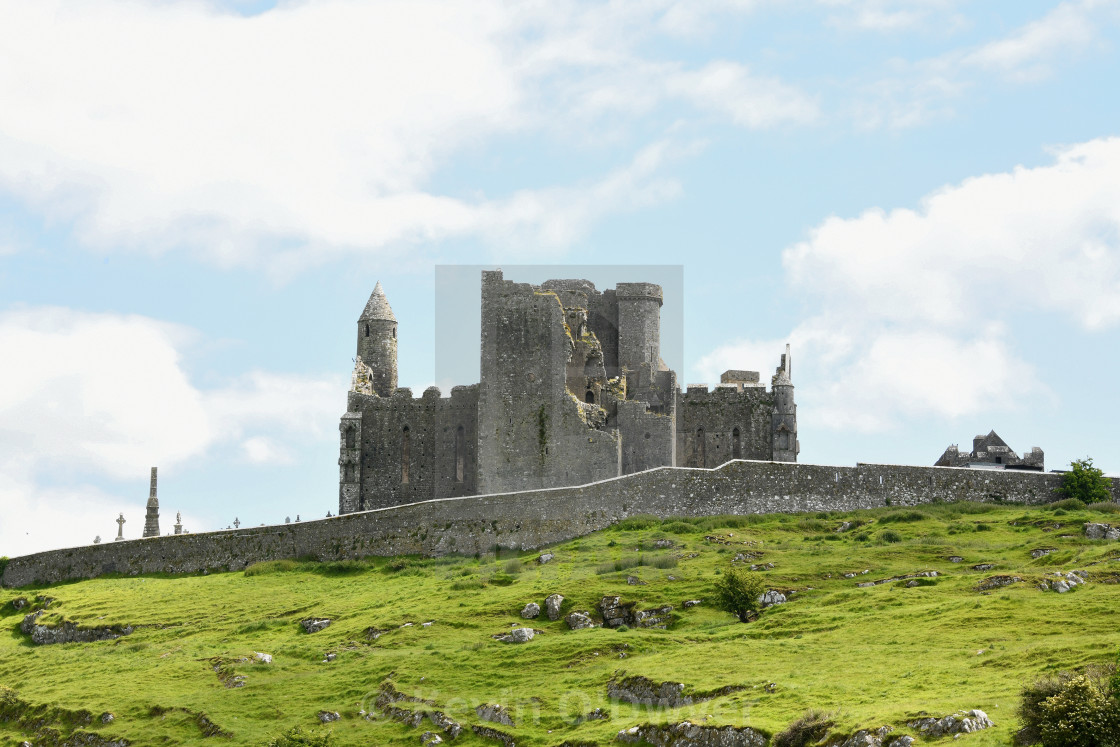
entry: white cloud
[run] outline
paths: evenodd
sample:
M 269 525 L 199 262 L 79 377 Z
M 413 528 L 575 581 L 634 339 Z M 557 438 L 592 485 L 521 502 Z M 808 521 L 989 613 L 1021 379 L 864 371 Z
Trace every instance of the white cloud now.
M 835 430 L 888 431 L 908 420 L 953 419 L 969 414 L 1003 411 L 1054 396 L 1016 349 L 1010 331 L 1021 316 L 1038 313 L 1063 315 L 1089 331 L 1120 327 L 1120 137 L 1092 141 L 1056 151 L 1053 164 L 976 177 L 931 193 L 917 209 L 872 209 L 855 218 L 830 217 L 810 232 L 808 239 L 785 250 L 784 263 L 791 290 L 811 301 L 812 314 L 795 326 L 787 339 L 793 345 L 794 379 L 806 424 Z M 697 370 L 710 381 L 726 368 L 752 367 L 775 359 L 784 340 L 738 342 L 718 348 L 700 360 Z
M 0 187 L 52 220 L 70 221 L 85 243 L 152 252 L 185 247 L 223 265 L 270 264 L 276 244 L 287 246 L 280 263 L 287 268 L 346 251 L 405 252 L 401 244 L 461 235 L 486 235 L 506 229 L 509 212 L 522 217 L 517 231 L 544 242 L 580 235 L 587 225 L 574 222 L 559 233 L 549 215 L 566 212 L 575 219 L 595 220 L 609 209 L 572 211 L 564 199 L 576 191 L 615 188 L 614 174 L 586 176 L 582 184 L 468 198 L 438 193 L 429 183 L 455 154 L 488 138 L 515 132 L 597 131 L 587 116 L 638 78 L 650 89 L 642 111 L 673 98 L 672 81 L 649 76 L 658 67 L 631 50 L 642 37 L 655 32 L 668 4 L 625 3 L 606 8 L 575 2 L 506 4 L 489 0 L 297 3 L 243 18 L 194 2 L 0 2 L 7 30 L 0 57 Z M 704 89 L 685 98 L 752 128 L 803 120 L 808 106 L 796 90 L 772 78 L 755 78 L 734 64 L 691 73 L 678 63 L 666 63 Z M 622 206 L 672 198 L 656 175 L 646 172 L 611 203 Z M 725 94 L 735 99 L 725 106 L 715 99 Z
M 940 32 L 963 25 L 961 15 L 953 12 L 960 0 L 818 0 L 823 6 L 837 8 L 831 20 L 837 26 L 875 32 L 895 32 L 920 28 L 935 28 Z
M 715 61 L 695 71 L 682 71 L 668 77 L 664 83 L 670 95 L 691 101 L 696 107 L 725 114 L 736 124 L 751 128 L 763 128 L 785 123 L 807 123 L 816 119 L 819 113 L 816 102 L 797 89 L 774 78 L 752 75 L 746 66 L 728 61 Z
M 125 480 L 153 465 L 173 467 L 202 454 L 218 443 L 266 437 L 272 441 L 331 437 L 331 424 L 343 404 L 344 380 L 252 372 L 223 387 L 203 390 L 195 387 L 182 369 L 180 350 L 194 335 L 188 330 L 144 317 L 80 312 L 65 308 L 35 307 L 0 313 L 0 346 L 9 364 L 0 368 L 0 471 L 28 475 L 47 469 L 58 474 L 94 473 Z M 281 446 L 273 445 L 272 452 L 282 453 Z

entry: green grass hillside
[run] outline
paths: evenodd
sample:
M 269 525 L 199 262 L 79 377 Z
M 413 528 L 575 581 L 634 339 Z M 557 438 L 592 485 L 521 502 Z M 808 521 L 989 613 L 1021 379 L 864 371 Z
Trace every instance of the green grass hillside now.
M 638 519 L 548 549 L 556 559 L 541 566 L 537 552 L 470 557 L 375 559 L 342 563 L 275 561 L 238 572 L 200 576 L 107 578 L 23 589 L 0 589 L 0 686 L 0 744 L 61 742 L 76 729 L 137 744 L 262 744 L 297 724 L 310 733 L 331 732 L 336 745 L 419 745 L 422 732 L 438 730 L 427 719 L 419 729 L 388 718 L 375 702 L 383 688 L 412 698 L 391 704 L 402 711 L 440 711 L 464 726 L 456 745 L 495 745 L 470 730 L 480 724 L 514 736 L 518 745 L 608 745 L 622 728 L 659 721 L 746 725 L 775 734 L 810 707 L 835 712 L 834 736 L 887 724 L 906 735 L 908 718 L 978 708 L 987 712 L 997 727 L 962 737 L 970 745 L 1007 744 L 1017 727 L 1014 711 L 1022 684 L 1045 673 L 1114 659 L 1119 642 L 1120 543 L 1084 539 L 1082 522 L 1120 520 L 1103 509 L 946 504 L 913 509 L 659 521 Z M 642 609 L 673 605 L 670 629 L 570 630 L 563 621 L 521 620 L 521 607 L 555 592 L 565 595 L 564 611 L 595 610 L 603 595 L 618 595 Z M 769 588 L 795 592 L 787 604 L 767 609 L 756 622 L 744 624 L 710 606 L 716 575 L 732 566 L 774 564 L 762 573 Z M 607 699 L 611 677 L 637 676 L 686 684 L 686 692 L 731 691 L 696 705 L 661 711 Z M 129 635 L 99 642 L 33 645 L 18 624 L 49 596 L 40 624 L 76 623 L 80 628 L 134 627 Z M 1088 570 L 1090 582 L 1063 595 L 1037 587 L 1048 572 Z M 483 722 L 473 709 L 483 703 L 503 705 L 516 726 Z M 522 622 L 540 631 L 528 644 L 506 644 L 493 638 Z M 925 571 L 939 573 L 910 587 L 904 580 L 862 588 L 856 584 Z M 982 593 L 977 584 L 994 575 L 1017 575 L 1023 581 Z M 313 617 L 333 620 L 327 629 L 308 635 L 299 621 Z M 341 720 L 323 726 L 316 715 L 322 710 L 341 713 Z M 610 718 L 576 722 L 597 707 Z M 252 662 L 254 651 L 272 655 L 272 664 Z M 103 711 L 116 717 L 102 725 Z

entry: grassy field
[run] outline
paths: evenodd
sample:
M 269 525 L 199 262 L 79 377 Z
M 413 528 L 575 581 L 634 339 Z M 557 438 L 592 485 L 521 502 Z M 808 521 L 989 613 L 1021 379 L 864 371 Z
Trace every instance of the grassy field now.
M 0 592 L 0 684 L 13 692 L 0 693 L 0 744 L 46 743 L 43 726 L 65 737 L 91 713 L 88 730 L 140 744 L 261 744 L 296 724 L 313 733 L 330 730 L 337 745 L 418 745 L 430 722 L 417 729 L 385 718 L 373 703 L 384 684 L 433 704 L 398 702 L 400 708 L 442 711 L 465 726 L 457 745 L 495 745 L 471 732 L 478 703 L 502 703 L 517 725 L 487 724 L 516 737 L 518 745 L 609 744 L 620 729 L 659 720 L 748 725 L 774 734 L 810 707 L 835 712 L 837 735 L 888 724 L 903 735 L 909 717 L 985 709 L 997 728 L 963 737 L 971 745 L 1008 744 L 1017 725 L 1014 713 L 1021 684 L 1041 674 L 1114 659 L 1119 642 L 1120 543 L 1084 540 L 1081 523 L 1119 518 L 1100 509 L 945 504 L 913 509 L 666 521 L 636 519 L 550 549 L 556 559 L 540 566 L 536 552 L 472 557 L 374 559 L 344 563 L 276 562 L 209 576 L 109 578 Z M 571 630 L 543 615 L 528 624 L 541 631 L 529 644 L 505 644 L 492 638 L 521 622 L 520 608 L 555 591 L 566 596 L 565 610 L 595 610 L 601 596 L 615 593 L 643 608 L 674 605 L 673 622 L 669 630 Z M 798 591 L 787 604 L 769 609 L 754 623 L 742 624 L 709 604 L 714 581 L 731 565 L 773 563 L 763 574 L 769 588 Z M 607 700 L 607 682 L 624 674 L 685 683 L 689 690 L 742 689 L 693 706 L 661 711 Z M 24 615 L 11 602 L 53 597 L 40 622 L 73 621 L 84 627 L 135 626 L 133 633 L 112 641 L 35 646 L 17 628 Z M 1091 582 L 1065 594 L 1039 590 L 1037 583 L 1049 572 L 1089 570 Z M 913 588 L 896 581 L 861 589 L 856 583 L 931 570 L 940 575 Z M 995 574 L 1018 574 L 1024 581 L 982 594 L 976 584 Z M 328 629 L 307 635 L 299 623 L 310 616 L 331 618 Z M 611 717 L 576 724 L 576 717 L 599 707 Z M 319 711 L 339 711 L 342 720 L 321 726 Z M 242 660 L 256 652 L 272 654 L 271 665 Z M 108 710 L 116 719 L 105 726 L 97 717 Z M 977 563 L 994 563 L 993 570 L 972 570 Z M 1054 549 L 1034 559 L 1032 549 Z M 707 600 L 684 610 L 689 599 Z

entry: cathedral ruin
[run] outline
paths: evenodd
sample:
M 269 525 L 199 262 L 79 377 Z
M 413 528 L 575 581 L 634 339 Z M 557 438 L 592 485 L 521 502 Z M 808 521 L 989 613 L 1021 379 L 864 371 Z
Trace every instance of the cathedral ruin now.
M 340 430 L 339 515 L 432 499 L 578 485 L 663 466 L 715 467 L 733 458 L 795 463 L 799 452 L 789 346 L 767 388 L 755 371 L 727 370 L 716 387 L 690 385 L 683 390 L 660 356 L 661 286 L 636 281 L 600 291 L 587 279 L 550 280 L 538 286 L 507 281 L 500 270 L 482 272 L 480 382 L 452 388 L 448 398 L 431 386 L 419 398 L 397 384 L 397 322 L 381 284 L 377 284 L 357 323 L 357 358 Z

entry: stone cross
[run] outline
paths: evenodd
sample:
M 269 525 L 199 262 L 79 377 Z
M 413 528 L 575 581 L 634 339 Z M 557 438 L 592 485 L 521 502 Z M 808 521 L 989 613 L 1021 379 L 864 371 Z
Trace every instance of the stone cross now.
M 126 521 L 124 517 L 122 512 L 119 517 L 116 521 L 118 524 L 118 535 L 114 541 L 120 541 L 124 539 L 123 534 L 123 526 Z
M 239 520 L 236 516 L 235 519 L 233 523 L 234 529 L 239 528 L 240 524 Z
M 100 536 L 98 535 L 96 535 L 94 540 L 94 544 L 100 544 L 101 540 Z

